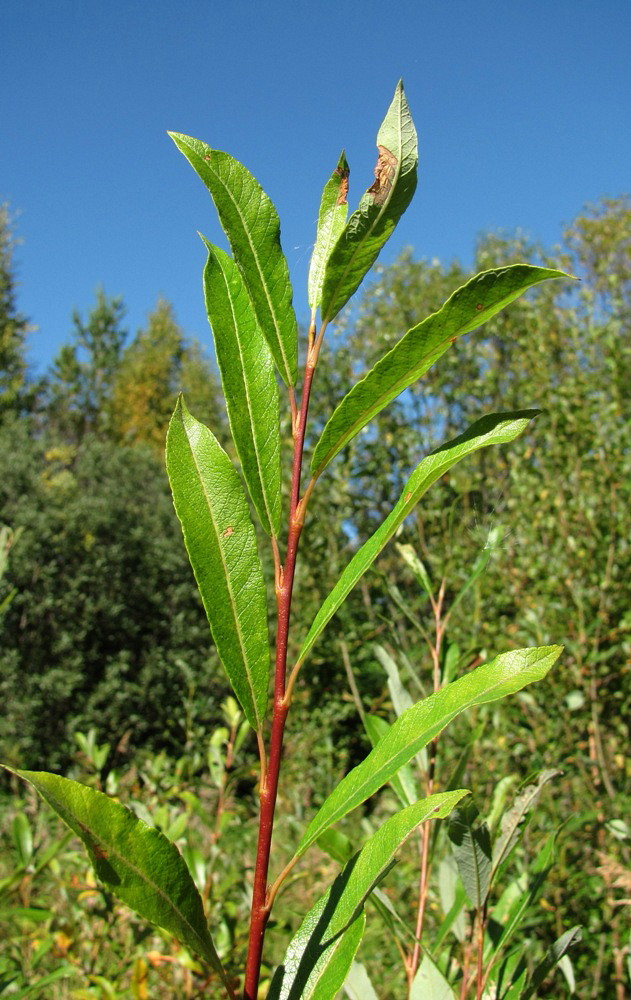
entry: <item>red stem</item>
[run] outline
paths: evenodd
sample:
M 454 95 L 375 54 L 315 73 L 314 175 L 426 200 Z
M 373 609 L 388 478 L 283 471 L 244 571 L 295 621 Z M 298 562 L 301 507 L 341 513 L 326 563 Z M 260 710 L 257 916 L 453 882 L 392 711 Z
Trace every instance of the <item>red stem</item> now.
M 268 874 L 275 808 L 277 796 L 285 724 L 289 706 L 285 701 L 287 650 L 292 595 L 297 551 L 304 521 L 304 505 L 300 500 L 300 483 L 306 424 L 311 386 L 316 361 L 310 351 L 306 366 L 300 415 L 294 423 L 294 449 L 291 491 L 289 529 L 285 564 L 280 569 L 276 585 L 278 616 L 273 712 L 268 765 L 260 787 L 260 807 L 259 830 L 254 877 L 249 940 L 246 964 L 243 1000 L 256 1000 L 257 996 L 265 931 L 271 908 L 268 890 Z

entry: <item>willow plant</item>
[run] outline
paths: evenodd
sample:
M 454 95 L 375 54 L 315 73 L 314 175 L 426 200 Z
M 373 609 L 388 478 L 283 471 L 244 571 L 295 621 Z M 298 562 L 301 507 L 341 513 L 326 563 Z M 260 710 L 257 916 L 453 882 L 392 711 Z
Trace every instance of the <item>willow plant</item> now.
M 297 557 L 312 495 L 335 457 L 391 401 L 425 374 L 454 343 L 541 281 L 566 277 L 561 271 L 522 264 L 481 272 L 456 291 L 439 310 L 414 326 L 334 407 L 306 465 L 304 451 L 311 389 L 325 333 L 364 279 L 409 204 L 417 184 L 417 137 L 401 82 L 377 134 L 378 157 L 373 181 L 347 219 L 349 168 L 343 153 L 323 190 L 308 281 L 309 324 L 304 371 L 299 379 L 299 336 L 287 263 L 281 248 L 279 219 L 273 204 L 252 175 L 236 159 L 184 134 L 170 135 L 208 190 L 229 243 L 231 256 L 208 242 L 203 287 L 239 470 L 213 434 L 178 401 L 167 436 L 167 466 L 175 506 L 216 649 L 235 694 L 256 737 L 259 760 L 259 829 L 253 881 L 247 962 L 240 975 L 229 975 L 213 942 L 200 895 L 176 846 L 122 805 L 95 790 L 51 773 L 16 771 L 33 785 L 85 843 L 98 878 L 139 914 L 173 934 L 208 965 L 210 995 L 257 999 L 266 927 L 280 887 L 294 865 L 342 819 L 397 776 L 397 772 L 464 710 L 496 701 L 545 676 L 562 651 L 559 646 L 509 650 L 459 677 L 408 709 L 385 731 L 367 757 L 347 774 L 311 819 L 284 871 L 269 873 L 285 728 L 297 678 L 325 627 L 428 489 L 455 464 L 479 449 L 514 440 L 539 412 L 527 410 L 487 414 L 423 459 L 414 469 L 386 519 L 355 552 L 303 637 L 296 660 L 288 663 L 292 597 Z M 405 840 L 424 822 L 445 819 L 468 792 L 459 789 L 437 792 L 399 809 L 360 847 L 304 919 L 275 974 L 268 993 L 269 998 L 333 998 L 344 983 L 365 928 L 365 903 L 392 863 Z M 268 541 L 275 572 L 275 638 L 270 644 L 266 591 L 253 513 Z M 283 470 L 281 459 L 281 398 L 291 414 L 293 453 L 291 469 Z M 288 509 L 283 508 L 283 474 L 290 481 Z

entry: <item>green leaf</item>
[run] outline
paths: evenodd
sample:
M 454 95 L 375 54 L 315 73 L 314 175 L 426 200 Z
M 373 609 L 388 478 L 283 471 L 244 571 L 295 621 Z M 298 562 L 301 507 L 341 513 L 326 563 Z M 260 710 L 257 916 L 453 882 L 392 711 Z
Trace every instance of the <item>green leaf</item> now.
M 492 943 L 491 951 L 495 956 L 491 965 L 495 965 L 501 953 L 509 944 L 529 909 L 540 893 L 554 861 L 556 844 L 557 830 L 545 840 L 531 867 L 527 883 L 521 890 L 509 903 L 505 911 L 501 912 L 502 899 L 498 902 L 498 906 L 494 908 L 493 918 L 501 918 L 501 933 L 499 939 Z M 485 948 L 485 958 L 488 953 Z
M 539 774 L 535 784 L 530 784 L 518 795 L 510 809 L 502 817 L 500 832 L 493 845 L 493 854 L 492 879 L 502 864 L 506 861 L 516 844 L 518 839 L 520 826 L 529 812 L 535 805 L 545 784 L 563 772 L 557 769 L 546 769 Z
M 408 806 L 419 799 L 411 768 L 405 764 L 388 782 L 403 806 Z M 364 726 L 373 747 L 378 743 L 391 728 L 388 722 L 380 717 L 370 714 L 364 714 Z
M 582 929 L 580 925 L 576 925 L 558 938 L 548 950 L 544 958 L 535 969 L 524 996 L 522 1000 L 529 1000 L 537 996 L 537 990 L 543 983 L 545 979 L 553 970 L 569 949 L 582 940 Z
M 463 943 L 466 936 L 466 925 L 465 914 L 466 894 L 458 875 L 456 863 L 452 855 L 447 854 L 439 861 L 438 876 L 438 882 L 440 903 L 442 910 L 445 915 L 434 937 L 433 944 L 433 950 L 434 954 L 440 955 L 443 942 L 449 933 L 452 933 L 458 942 Z
M 392 102 L 377 135 L 378 157 L 375 173 L 375 181 L 362 197 L 357 210 L 353 213 L 330 254 L 325 270 L 320 311 L 323 323 L 332 321 L 358 287 L 409 204 L 416 188 L 418 155 L 417 137 L 402 86 L 399 81 Z
M 412 545 L 406 544 L 396 543 L 397 550 L 414 575 L 416 579 L 431 599 L 433 595 L 433 591 L 430 578 L 427 569 L 418 556 Z
M 348 209 L 347 200 L 349 169 L 344 152 L 342 151 L 337 166 L 323 190 L 319 212 L 316 239 L 311 259 L 308 280 L 308 304 L 314 313 L 320 304 L 325 269 L 332 249 L 345 226 Z
M 401 680 L 399 670 L 395 660 L 390 655 L 385 648 L 378 644 L 374 644 L 375 655 L 386 673 L 388 680 L 388 688 L 396 716 L 402 715 L 412 704 L 412 698 Z
M 229 154 L 212 149 L 203 142 L 185 135 L 169 132 L 170 136 L 206 186 L 213 200 L 236 262 L 242 271 L 252 299 L 260 327 L 269 345 L 281 376 L 288 386 L 294 386 L 297 375 L 297 325 L 292 303 L 292 293 L 287 263 L 280 245 L 280 222 L 272 202 L 249 171 Z
M 355 961 L 352 964 L 344 984 L 344 991 L 350 1000 L 379 1000 L 364 965 Z
M 31 827 L 28 818 L 25 814 L 20 812 L 14 817 L 12 825 L 12 838 L 15 850 L 18 857 L 18 863 L 21 869 L 25 869 L 31 862 L 33 858 L 33 837 Z
M 317 478 L 332 459 L 368 422 L 399 394 L 422 376 L 447 350 L 457 337 L 476 329 L 529 288 L 546 279 L 571 277 L 561 271 L 521 264 L 495 270 L 490 270 L 477 275 L 456 291 L 439 310 L 408 331 L 395 347 L 382 358 L 371 371 L 353 386 L 331 415 L 314 450 L 311 465 L 313 475 Z
M 344 931 L 324 946 L 317 941 L 298 939 L 298 934 L 291 942 L 287 950 L 284 963 L 277 969 L 266 1000 L 333 1000 L 342 986 L 351 966 L 365 930 L 366 916 L 362 912 Z M 320 922 L 325 916 L 323 912 L 325 904 L 323 899 L 320 905 L 313 908 L 301 926 L 301 932 L 310 918 L 310 924 L 316 932 Z
M 300 1000 L 317 996 L 324 1000 L 331 1000 L 336 992 L 319 994 L 312 992 L 313 986 L 321 979 L 335 951 L 336 943 L 357 920 L 367 898 L 394 863 L 394 856 L 411 833 L 425 820 L 445 818 L 461 798 L 468 793 L 464 789 L 431 796 L 412 805 L 391 817 L 369 839 L 364 846 L 347 864 L 327 891 L 310 910 L 288 948 L 284 962 L 276 972 L 267 1000 Z
M 246 484 L 262 525 L 268 534 L 278 536 L 281 516 L 280 438 L 278 389 L 272 355 L 258 325 L 249 294 L 238 267 L 228 255 L 204 240 L 208 253 L 204 274 L 204 291 L 208 318 L 212 328 L 230 425 Z
M 409 1000 L 454 1000 L 455 995 L 449 983 L 426 951 L 410 988 Z
M 364 760 L 347 774 L 325 801 L 305 832 L 296 851 L 298 858 L 331 826 L 373 794 L 421 749 L 439 734 L 451 720 L 468 708 L 493 702 L 521 690 L 525 686 L 543 678 L 562 652 L 562 646 L 549 646 L 515 650 L 500 655 L 441 689 L 426 699 L 414 705 L 396 720 L 386 735 Z
M 133 812 L 104 794 L 80 783 L 50 773 L 6 768 L 31 784 L 84 843 L 98 879 L 111 891 L 139 915 L 171 933 L 183 944 L 199 955 L 222 975 L 225 983 L 225 975 L 208 929 L 201 899 L 178 849 L 160 832 L 136 817 Z
M 485 993 L 505 1000 L 520 1000 L 523 994 L 528 972 L 528 967 L 524 957 L 524 950 L 523 945 L 507 955 L 502 961 L 496 973 L 489 977 Z
M 354 852 L 352 844 L 349 838 L 342 832 L 332 828 L 328 828 L 318 840 L 318 847 L 343 866 L 350 859 Z
M 473 423 L 464 433 L 442 445 L 423 460 L 409 478 L 399 500 L 392 511 L 372 536 L 355 554 L 319 610 L 301 648 L 299 659 L 304 659 L 325 627 L 358 581 L 369 568 L 400 525 L 411 512 L 422 496 L 442 475 L 463 458 L 481 448 L 496 444 L 509 442 L 523 432 L 529 421 L 540 411 L 534 410 L 526 410 L 488 415 Z
M 167 433 L 167 466 L 176 512 L 182 524 L 185 542 L 218 653 L 238 699 L 251 726 L 259 730 L 265 717 L 269 679 L 269 652 L 265 585 L 258 555 L 255 535 L 246 498 L 236 470 L 210 430 L 190 415 L 180 397 Z
M 476 825 L 479 814 L 473 801 L 469 801 L 451 815 L 448 824 L 448 835 L 451 842 L 460 877 L 472 906 L 478 911 L 482 908 L 487 898 L 491 882 L 492 858 L 492 848 L 488 826 L 484 823 Z

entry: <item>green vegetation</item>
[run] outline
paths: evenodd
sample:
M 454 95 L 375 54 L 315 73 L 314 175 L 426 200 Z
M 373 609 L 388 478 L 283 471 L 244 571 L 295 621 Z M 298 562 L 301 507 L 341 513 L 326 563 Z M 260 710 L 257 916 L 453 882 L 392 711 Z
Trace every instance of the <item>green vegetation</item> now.
M 630 535 L 631 205 L 624 199 L 604 201 L 576 220 L 553 253 L 518 236 L 488 234 L 475 247 L 474 279 L 457 263 L 418 262 L 408 250 L 389 268 L 378 266 L 355 308 L 335 317 L 370 267 L 414 192 L 413 128 L 401 90 L 382 125 L 376 180 L 346 224 L 347 162 L 342 158 L 324 190 L 308 293 L 314 321 L 297 341 L 275 211 L 245 167 L 186 136 L 173 137 L 211 192 L 237 263 L 210 245 L 204 285 L 232 438 L 228 434 L 220 381 L 196 344 L 189 343 L 163 301 L 127 347 L 123 304 L 100 293 L 90 317 L 73 316 L 73 335 L 44 380 L 30 381 L 23 356 L 27 321 L 16 313 L 9 216 L 1 218 L 0 594 L 0 757 L 40 788 L 44 802 L 9 774 L 0 803 L 0 997 L 214 997 L 238 987 L 254 998 L 259 967 L 244 987 L 251 888 L 265 896 L 267 875 L 257 866 L 259 753 L 271 730 L 282 738 L 288 700 L 284 684 L 269 707 L 265 641 L 276 589 L 282 610 L 290 561 L 308 502 L 286 651 L 292 704 L 286 729 L 270 879 L 274 904 L 260 967 L 260 997 L 333 997 L 370 998 L 625 996 L 629 986 L 629 760 Z M 236 219 L 225 192 L 236 181 L 268 220 L 258 244 L 246 212 Z M 173 408 L 168 471 L 202 600 L 190 572 L 163 465 L 163 443 Z M 313 482 L 285 482 L 292 451 L 302 461 L 304 436 Z M 201 487 L 212 475 L 229 496 L 221 510 Z M 82 781 L 93 793 L 32 772 L 43 767 Z M 231 602 L 231 586 L 245 565 L 247 601 Z M 165 837 L 140 825 L 99 793 L 114 796 Z M 581 284 L 549 280 L 559 268 L 582 277 Z M 215 565 L 198 541 L 212 533 L 216 536 Z M 233 565 L 223 542 L 242 535 Z M 404 138 L 391 163 L 395 118 Z M 246 629 L 245 642 L 236 643 L 229 617 Z M 250 509 L 232 462 L 238 462 L 251 499 Z M 297 342 L 308 372 L 300 384 Z M 126 883 L 129 859 L 141 882 Z M 219 655 L 242 706 L 233 701 Z M 218 651 L 209 643 L 204 604 Z M 52 804 L 78 836 L 57 821 Z

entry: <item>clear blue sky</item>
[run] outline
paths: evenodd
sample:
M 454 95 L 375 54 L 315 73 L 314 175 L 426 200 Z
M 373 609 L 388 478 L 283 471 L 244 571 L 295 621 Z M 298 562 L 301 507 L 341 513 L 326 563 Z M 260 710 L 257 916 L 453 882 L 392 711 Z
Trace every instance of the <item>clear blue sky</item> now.
M 1 85 L 0 200 L 8 200 L 17 217 L 19 305 L 35 325 L 29 356 L 34 371 L 42 371 L 69 335 L 71 309 L 89 310 L 100 282 L 108 295 L 123 295 L 133 335 L 161 294 L 172 302 L 185 332 L 209 343 L 200 285 L 204 253 L 196 231 L 223 245 L 212 204 L 199 181 L 165 134 L 167 129 L 188 133 L 236 156 L 253 172 L 280 210 L 284 248 L 293 274 L 298 317 L 306 320 L 305 281 L 321 188 L 344 146 L 351 166 L 351 208 L 372 179 L 376 131 L 401 76 L 422 143 L 419 191 L 384 255 L 387 261 L 409 243 L 420 257 L 469 260 L 476 235 L 487 229 L 519 227 L 550 245 L 586 202 L 631 189 L 631 3 L 627 0 L 333 0 L 232 0 L 231 4 L 200 0 L 3 0 L 0 11 Z

